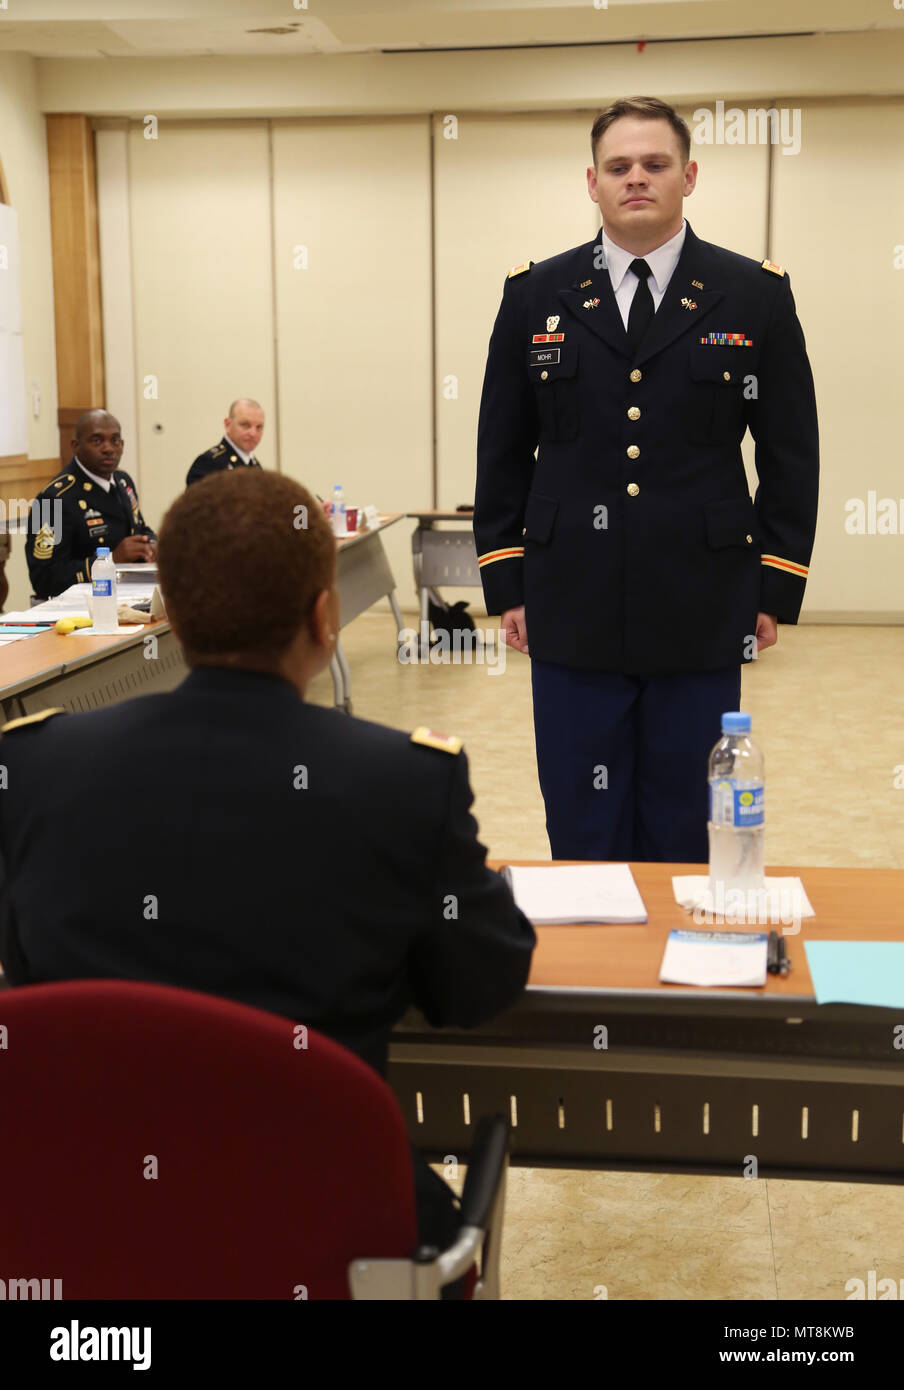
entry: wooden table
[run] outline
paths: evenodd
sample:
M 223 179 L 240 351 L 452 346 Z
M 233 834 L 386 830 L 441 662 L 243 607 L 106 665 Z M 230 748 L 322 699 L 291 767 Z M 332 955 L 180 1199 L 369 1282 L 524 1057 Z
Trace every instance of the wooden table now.
M 56 705 L 76 713 L 86 711 L 135 695 L 171 689 L 186 676 L 183 654 L 167 622 L 148 624 L 141 633 L 91 637 L 59 635 L 53 630 L 0 647 L 0 707 L 4 721 Z M 404 625 L 395 595 L 395 583 L 379 533 L 402 518 L 400 513 L 381 517 L 377 528 L 338 540 L 337 583 L 340 600 L 340 627 L 344 627 L 382 597 L 388 596 L 399 631 Z M 351 675 L 339 641 L 331 665 L 336 706 L 351 712 Z M 156 647 L 150 650 L 144 640 L 149 633 L 156 637 Z M 36 621 L 40 619 L 41 605 L 32 610 Z
M 123 635 L 87 636 L 59 635 L 53 630 L 0 647 L 0 703 L 4 721 L 57 705 L 72 712 L 85 712 L 135 695 L 172 689 L 187 673 L 182 652 L 167 622 L 148 623 L 140 632 Z M 156 639 L 149 646 L 147 637 Z
M 392 1034 L 389 1075 L 415 1142 L 430 1155 L 467 1154 L 476 1118 L 499 1111 L 513 1124 L 511 1161 L 528 1164 L 744 1175 L 754 1164 L 760 1175 L 893 1182 L 904 1181 L 904 1052 L 895 1047 L 895 1026 L 904 1023 L 904 1010 L 816 1003 L 803 942 L 818 939 L 904 940 L 904 870 L 769 868 L 769 874 L 800 876 L 817 914 L 786 940 L 792 969 L 788 977 L 769 976 L 763 989 L 698 989 L 660 984 L 658 974 L 669 929 L 694 923 L 672 898 L 671 875 L 707 872 L 704 865 L 630 864 L 650 920 L 636 926 L 557 926 L 540 928 L 528 988 L 513 1009 L 479 1028 L 433 1030 L 414 1012 Z

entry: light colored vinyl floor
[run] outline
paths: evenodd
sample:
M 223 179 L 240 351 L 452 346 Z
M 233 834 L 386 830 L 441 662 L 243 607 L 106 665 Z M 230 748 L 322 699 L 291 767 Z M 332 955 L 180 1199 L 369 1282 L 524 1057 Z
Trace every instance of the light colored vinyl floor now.
M 904 1187 L 523 1168 L 512 1167 L 509 1176 L 503 1247 L 503 1296 L 508 1299 L 844 1300 L 850 1279 L 904 1279 Z M 904 720 L 904 628 L 804 626 L 780 629 L 779 643 L 744 670 L 742 706 L 752 714 L 754 735 L 765 752 L 767 785 L 766 857 L 769 864 L 904 867 L 904 784 Z M 468 756 L 481 837 L 492 857 L 549 857 L 534 757 L 528 658 L 508 652 L 504 671 L 480 665 L 399 664 L 392 616 L 371 611 L 342 631 L 342 642 L 351 667 L 354 714 L 405 729 L 421 724 L 462 736 Z M 332 703 L 332 682 L 322 675 L 308 694 L 317 703 Z

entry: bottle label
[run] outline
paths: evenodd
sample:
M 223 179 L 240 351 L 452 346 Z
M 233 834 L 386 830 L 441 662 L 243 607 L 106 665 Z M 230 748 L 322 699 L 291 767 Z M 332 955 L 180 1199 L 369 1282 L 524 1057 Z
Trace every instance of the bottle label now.
M 740 828 L 760 826 L 764 824 L 764 787 L 742 788 L 729 779 L 710 782 L 710 822 L 719 825 L 732 825 Z
M 112 580 L 108 578 L 104 579 L 92 579 L 92 593 L 95 598 L 112 597 Z

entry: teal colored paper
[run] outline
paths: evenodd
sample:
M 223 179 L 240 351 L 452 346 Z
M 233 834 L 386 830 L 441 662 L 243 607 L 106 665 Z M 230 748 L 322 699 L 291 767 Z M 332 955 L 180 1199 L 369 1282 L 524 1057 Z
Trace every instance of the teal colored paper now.
M 904 942 L 854 941 L 820 941 L 804 942 L 817 1003 L 838 1002 L 904 1008 Z

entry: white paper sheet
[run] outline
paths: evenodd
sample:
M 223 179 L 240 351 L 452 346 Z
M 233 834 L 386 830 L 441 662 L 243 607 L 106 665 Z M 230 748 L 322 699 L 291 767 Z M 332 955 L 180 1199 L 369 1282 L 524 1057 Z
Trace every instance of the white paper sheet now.
M 673 928 L 668 937 L 659 977 L 665 983 L 686 984 L 705 987 L 734 986 L 758 987 L 765 984 L 767 975 L 768 937 L 766 933 L 742 932 L 697 931 Z
M 675 901 L 688 911 L 697 910 L 695 920 L 725 922 L 728 926 L 749 922 L 754 925 L 763 924 L 786 924 L 816 915 L 799 876 L 765 876 L 764 889 L 758 894 L 738 895 L 728 891 L 719 899 L 714 899 L 710 891 L 708 875 L 680 875 L 671 877 Z

